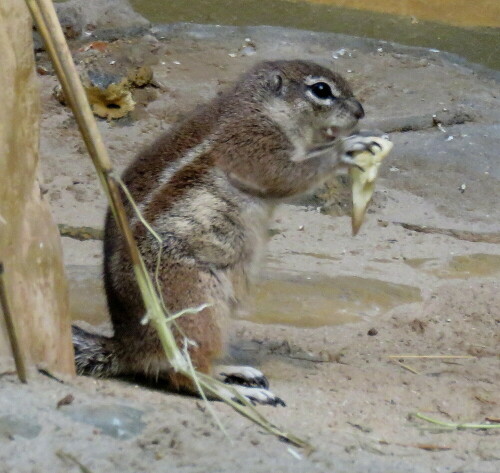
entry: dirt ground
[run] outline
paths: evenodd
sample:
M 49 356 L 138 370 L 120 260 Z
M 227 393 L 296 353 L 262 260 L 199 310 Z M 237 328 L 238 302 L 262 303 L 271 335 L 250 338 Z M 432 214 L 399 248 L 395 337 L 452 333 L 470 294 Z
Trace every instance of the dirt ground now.
M 270 472 L 418 472 L 497 473 L 500 469 L 500 430 L 445 429 L 415 417 L 416 412 L 447 423 L 481 423 L 500 418 L 500 159 L 500 86 L 491 74 L 449 61 L 446 55 L 350 37 L 267 28 L 202 27 L 181 25 L 142 30 L 140 35 L 111 42 L 103 52 L 81 48 L 97 38 L 116 40 L 99 32 L 71 45 L 80 68 L 125 63 L 152 66 L 157 86 L 134 90 L 137 106 L 130 118 L 98 124 L 117 169 L 122 170 L 138 150 L 196 104 L 214 96 L 218 90 L 255 62 L 267 58 L 302 58 L 316 60 L 349 77 L 367 113 L 365 127 L 389 131 L 396 147 L 385 164 L 372 206 L 359 236 L 351 237 L 349 216 L 336 216 L 320 211 L 330 208 L 324 200 L 310 199 L 309 205 L 283 205 L 274 218 L 267 262 L 253 312 L 235 322 L 228 358 L 233 362 L 254 364 L 267 374 L 273 391 L 286 400 L 287 408 L 259 408 L 276 424 L 306 439 L 315 447 L 312 452 L 301 451 L 265 434 L 221 403 L 212 404 L 233 442 L 221 432 L 201 401 L 129 381 L 80 378 L 60 382 L 36 373 L 28 385 L 19 384 L 5 359 L 0 368 L 0 472 Z M 52 96 L 56 80 L 42 52 L 37 61 L 49 71 L 39 76 L 43 112 L 41 124 L 42 186 L 59 224 L 102 228 L 106 203 L 70 112 Z M 100 285 L 101 241 L 63 238 L 75 314 L 91 322 L 105 322 L 104 303 Z M 71 393 L 73 401 L 57 408 L 58 401 Z M 438 355 L 450 358 L 412 358 L 408 355 Z

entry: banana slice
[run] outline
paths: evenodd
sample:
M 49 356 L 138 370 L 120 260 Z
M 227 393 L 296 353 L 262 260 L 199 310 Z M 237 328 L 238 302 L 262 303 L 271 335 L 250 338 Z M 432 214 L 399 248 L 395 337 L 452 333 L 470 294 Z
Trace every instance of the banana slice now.
M 393 147 L 393 143 L 387 139 L 379 137 L 368 137 L 374 142 L 380 145 L 380 148 L 376 147 L 372 148 L 374 154 L 367 150 L 356 153 L 353 158 L 355 163 L 360 167 L 351 166 L 349 170 L 352 182 L 353 211 L 352 216 L 352 234 L 356 236 L 364 219 L 365 213 L 374 191 L 375 183 L 382 160 L 387 156 Z

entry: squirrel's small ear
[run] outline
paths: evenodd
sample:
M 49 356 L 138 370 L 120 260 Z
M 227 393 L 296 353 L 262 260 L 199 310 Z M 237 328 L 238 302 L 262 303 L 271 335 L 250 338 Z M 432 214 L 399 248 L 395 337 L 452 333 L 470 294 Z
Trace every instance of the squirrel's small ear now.
M 282 90 L 283 84 L 283 79 L 280 73 L 276 71 L 273 71 L 270 76 L 269 84 L 270 88 L 273 92 L 278 93 Z

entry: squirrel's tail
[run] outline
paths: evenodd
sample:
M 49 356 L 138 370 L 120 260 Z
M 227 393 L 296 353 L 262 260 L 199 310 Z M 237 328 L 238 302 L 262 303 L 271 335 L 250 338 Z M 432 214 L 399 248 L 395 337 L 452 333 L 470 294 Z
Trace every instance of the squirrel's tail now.
M 120 373 L 118 357 L 114 339 L 88 332 L 77 326 L 72 326 L 72 337 L 75 354 L 75 360 L 76 370 L 79 375 L 88 375 L 98 377 L 106 377 L 115 376 Z

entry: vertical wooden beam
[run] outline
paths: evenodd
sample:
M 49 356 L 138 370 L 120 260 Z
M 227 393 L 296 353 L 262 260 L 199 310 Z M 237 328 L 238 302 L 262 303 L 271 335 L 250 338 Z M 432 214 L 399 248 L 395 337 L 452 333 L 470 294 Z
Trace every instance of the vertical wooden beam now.
M 32 20 L 25 3 L 18 0 L 0 0 L 0 55 L 2 64 L 0 70 L 0 260 L 3 264 L 5 288 L 23 356 L 28 363 L 41 365 L 50 370 L 63 374 L 74 374 L 74 364 L 71 340 L 66 277 L 64 271 L 60 238 L 48 206 L 41 194 L 38 182 L 39 98 L 35 74 L 32 38 Z M 12 356 L 4 322 L 0 315 L 0 356 Z

